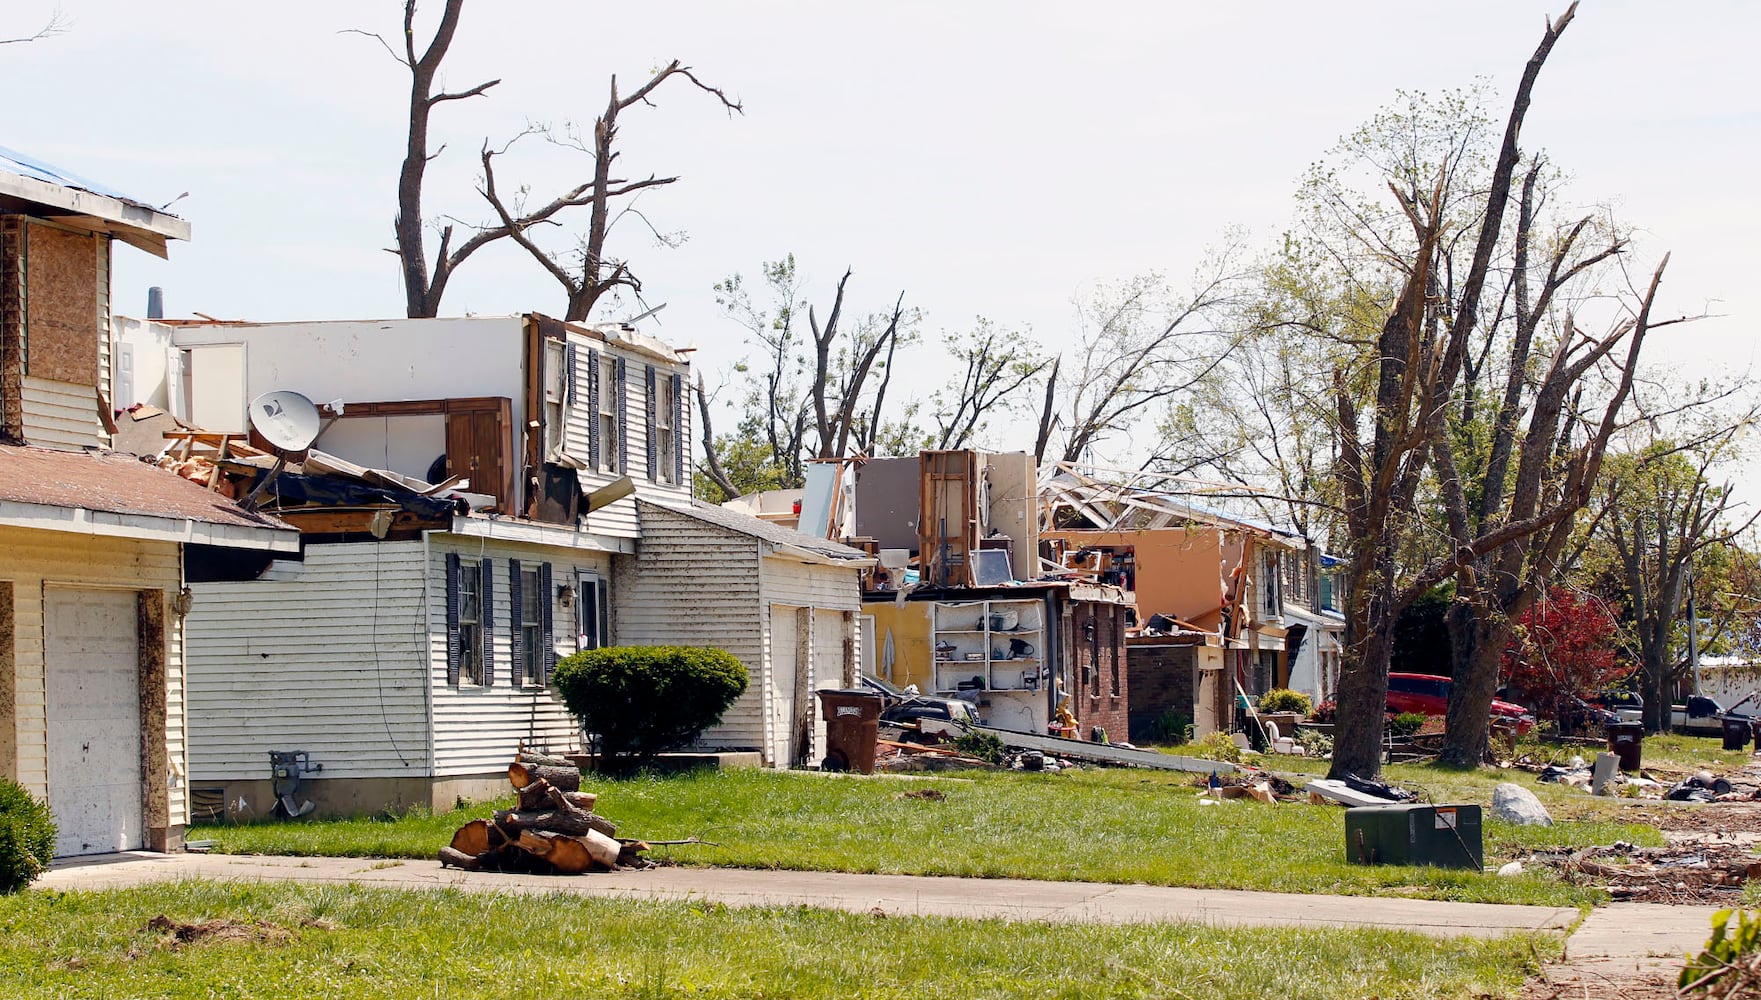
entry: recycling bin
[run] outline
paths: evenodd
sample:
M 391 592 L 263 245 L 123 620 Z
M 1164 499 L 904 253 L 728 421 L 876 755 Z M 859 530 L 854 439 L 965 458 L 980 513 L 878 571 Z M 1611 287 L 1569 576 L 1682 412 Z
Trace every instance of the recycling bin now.
M 827 751 L 821 766 L 825 771 L 854 771 L 866 774 L 873 773 L 879 732 L 878 723 L 882 707 L 881 695 L 865 690 L 844 690 L 826 689 L 817 692 L 822 705 L 822 717 L 827 725 Z
M 1640 770 L 1642 757 L 1641 746 L 1644 733 L 1643 723 L 1622 723 L 1616 722 L 1605 725 L 1609 750 L 1618 756 L 1621 770 L 1627 772 L 1635 772 Z

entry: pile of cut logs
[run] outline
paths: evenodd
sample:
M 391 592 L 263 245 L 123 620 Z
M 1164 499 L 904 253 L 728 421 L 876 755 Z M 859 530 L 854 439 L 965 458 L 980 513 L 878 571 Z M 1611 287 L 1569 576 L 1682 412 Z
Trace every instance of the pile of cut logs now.
M 508 768 L 508 777 L 518 796 L 517 808 L 495 812 L 492 819 L 471 821 L 457 831 L 449 845 L 438 852 L 441 864 L 472 871 L 512 871 L 549 874 L 570 874 L 647 866 L 640 855 L 649 848 L 645 842 L 615 839 L 616 827 L 611 821 L 593 812 L 598 796 L 580 791 L 581 771 L 568 759 L 522 751 Z

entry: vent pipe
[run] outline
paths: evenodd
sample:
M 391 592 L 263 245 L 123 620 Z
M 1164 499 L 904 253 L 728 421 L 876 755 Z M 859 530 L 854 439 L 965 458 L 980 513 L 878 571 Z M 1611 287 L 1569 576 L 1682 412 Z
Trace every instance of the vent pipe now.
M 152 286 L 148 288 L 147 307 L 147 318 L 151 320 L 157 320 L 164 318 L 164 307 L 163 303 L 164 297 L 163 288 L 159 286 Z

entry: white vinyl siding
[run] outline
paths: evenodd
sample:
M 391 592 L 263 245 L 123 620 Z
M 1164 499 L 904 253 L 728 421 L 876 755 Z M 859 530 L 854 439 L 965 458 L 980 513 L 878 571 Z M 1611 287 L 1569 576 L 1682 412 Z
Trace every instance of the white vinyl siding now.
M 550 562 L 553 581 L 571 581 L 579 570 L 609 575 L 610 555 L 543 545 L 434 533 L 429 536 L 428 573 L 432 583 L 428 608 L 429 684 L 433 707 L 434 775 L 439 776 L 484 775 L 502 772 L 521 744 L 559 752 L 579 748 L 579 727 L 550 689 L 514 685 L 509 559 L 516 559 L 529 569 Z M 454 688 L 448 684 L 446 657 L 445 557 L 447 552 L 458 552 L 463 562 L 491 561 L 490 601 L 483 607 L 491 630 L 494 656 L 486 668 L 494 671 L 492 684 Z M 553 643 L 559 659 L 574 652 L 575 635 L 567 629 L 554 629 Z M 570 621 L 572 613 L 552 606 L 552 621 Z M 544 599 L 556 602 L 555 585 Z
M 574 405 L 566 408 L 564 448 L 572 457 L 589 464 L 592 453 L 591 436 L 600 420 L 599 409 L 611 411 L 615 406 L 616 355 L 603 342 L 569 330 L 566 342 L 575 349 L 577 390 Z M 628 497 L 585 515 L 585 522 L 595 534 L 634 539 L 639 533 L 634 497 Z M 585 494 L 622 478 L 629 466 L 629 456 L 617 453 L 616 432 L 613 426 L 609 435 L 601 431 L 600 447 L 603 467 L 603 456 L 616 456 L 615 469 L 607 472 L 591 466 L 577 472 L 580 487 Z M 627 435 L 633 446 L 641 441 L 635 432 L 643 420 L 639 411 L 633 418 L 629 407 L 640 404 L 640 387 L 629 384 L 634 377 L 635 363 L 630 360 L 626 374 L 624 420 L 631 421 Z M 600 373 L 599 408 L 592 407 L 593 392 L 589 388 L 589 351 L 597 354 Z
M 642 536 L 636 556 L 619 557 L 614 593 L 613 636 L 618 645 L 683 645 L 723 649 L 737 657 L 749 670 L 748 690 L 699 741 L 704 747 L 757 748 L 765 744 L 765 692 L 770 681 L 764 647 L 766 610 L 760 597 L 757 540 L 651 504 L 642 506 Z
M 182 583 L 180 557 L 177 544 L 5 527 L 0 527 L 0 551 L 6 554 L 0 565 L 0 579 L 12 583 L 14 607 L 14 723 L 16 779 L 36 797 L 47 796 L 48 766 L 43 598 L 45 585 L 119 587 L 132 590 L 155 589 L 174 596 Z M 169 823 L 175 827 L 187 824 L 183 719 L 183 664 L 175 616 L 166 613 L 167 647 L 166 664 L 168 711 L 166 739 L 168 745 Z
M 191 781 L 197 783 L 269 778 L 269 750 L 306 750 L 325 779 L 426 776 L 428 772 L 425 665 L 423 661 L 423 542 L 308 545 L 303 562 L 277 561 L 261 580 L 192 585 L 193 605 L 187 623 L 190 651 Z
M 107 440 L 99 423 L 95 391 L 93 386 L 62 382 L 26 375 L 23 380 L 22 402 L 25 440 L 32 445 L 73 450 L 98 445 Z

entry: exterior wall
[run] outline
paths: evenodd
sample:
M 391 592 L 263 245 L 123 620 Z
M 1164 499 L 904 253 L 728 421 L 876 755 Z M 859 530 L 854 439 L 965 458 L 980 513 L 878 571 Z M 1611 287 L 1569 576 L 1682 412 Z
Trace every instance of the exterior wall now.
M 1104 729 L 1109 740 L 1123 739 L 1129 730 L 1129 660 L 1125 642 L 1125 609 L 1123 605 L 1080 601 L 1071 604 L 1071 644 L 1073 649 L 1074 677 L 1078 689 L 1070 701 L 1079 724 L 1079 738 L 1092 739 L 1095 726 Z
M 642 508 L 642 539 L 634 556 L 619 556 L 613 591 L 613 637 L 618 645 L 681 645 L 720 648 L 736 656 L 750 672 L 747 690 L 724 715 L 722 722 L 702 735 L 700 747 L 755 749 L 765 745 L 768 706 L 765 699 L 771 680 L 767 650 L 769 605 L 760 599 L 758 541 L 675 512 L 651 506 Z
M 44 588 L 46 584 L 100 587 L 177 594 L 182 580 L 180 553 L 177 544 L 5 527 L 0 527 L 0 579 L 12 585 L 12 676 L 0 679 L 11 686 L 10 698 L 0 698 L 0 710 L 11 709 L 0 722 L 12 734 L 9 775 L 37 797 L 47 796 L 48 775 L 44 641 Z M 183 656 L 175 616 L 165 613 L 163 662 L 166 714 L 159 724 L 142 727 L 147 733 L 162 727 L 166 748 L 164 772 L 147 774 L 149 813 L 157 801 L 164 801 L 165 819 L 148 815 L 147 827 L 167 838 L 165 846 L 176 847 L 187 819 L 185 735 L 183 731 Z M 143 699 L 157 695 L 143 690 Z
M 96 396 L 92 386 L 61 382 L 25 375 L 22 397 L 26 442 L 43 447 L 74 449 L 97 445 L 106 439 L 98 422 Z
M 1132 741 L 1149 740 L 1153 724 L 1165 714 L 1182 717 L 1192 723 L 1195 718 L 1195 700 L 1198 682 L 1197 645 L 1140 645 L 1135 643 L 1129 646 L 1130 705 L 1129 726 Z
M 325 780 L 425 777 L 431 774 L 424 663 L 424 544 L 420 541 L 307 546 L 304 562 L 278 561 L 256 582 L 192 584 L 193 603 L 185 624 L 189 642 L 190 780 L 196 788 L 269 777 L 270 750 L 306 750 Z M 267 816 L 273 799 L 250 803 L 256 815 Z M 237 794 L 228 789 L 227 802 L 236 803 Z
M 925 601 L 908 601 L 900 606 L 890 597 L 864 603 L 864 612 L 873 616 L 873 633 L 867 645 L 873 650 L 873 659 L 862 666 L 866 673 L 887 680 L 901 688 L 915 684 L 922 693 L 935 690 L 932 627 L 934 603 Z M 883 664 L 885 645 L 889 634 L 893 640 L 894 658 L 890 671 Z
M 502 774 L 521 744 L 557 752 L 580 747 L 579 726 L 548 687 L 515 686 L 512 637 L 510 559 L 519 559 L 525 567 L 548 561 L 552 568 L 551 610 L 553 622 L 553 646 L 559 659 L 575 651 L 576 640 L 571 611 L 561 608 L 555 588 L 573 580 L 577 571 L 590 571 L 611 578 L 611 556 L 603 552 L 440 533 L 429 534 L 427 603 L 430 686 L 432 694 L 434 775 L 439 778 Z M 447 678 L 446 553 L 457 551 L 464 560 L 492 560 L 491 600 L 486 608 L 492 624 L 494 684 L 450 686 Z
M 1140 622 L 1156 614 L 1165 614 L 1211 629 L 1216 629 L 1233 559 L 1226 562 L 1223 551 L 1227 533 L 1215 527 L 1185 527 L 1116 532 L 1080 530 L 1042 532 L 1042 537 L 1064 539 L 1071 548 L 1087 545 L 1133 545 L 1136 559 L 1136 605 Z

